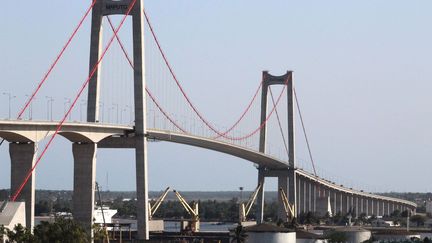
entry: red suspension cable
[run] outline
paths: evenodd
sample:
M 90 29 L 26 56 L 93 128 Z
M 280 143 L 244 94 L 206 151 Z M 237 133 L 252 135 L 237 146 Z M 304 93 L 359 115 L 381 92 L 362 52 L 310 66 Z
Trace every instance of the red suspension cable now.
M 311 150 L 309 142 L 306 131 L 302 115 L 300 107 L 296 93 L 295 89 L 293 87 L 293 91 L 296 102 L 297 108 L 299 115 L 303 131 L 304 135 L 308 150 L 312 165 L 315 176 L 317 176 L 316 170 L 315 168 L 315 164 L 313 159 Z
M 20 119 L 25 111 L 29 106 L 32 101 L 44 83 L 48 78 L 55 67 L 73 39 L 92 9 L 96 2 L 96 0 L 93 0 L 92 3 L 87 10 L 84 15 L 81 19 L 79 23 L 74 30 L 66 43 L 63 47 L 50 67 L 30 97 L 29 97 L 24 106 L 19 113 L 17 119 Z
M 177 128 L 184 133 L 186 133 L 188 132 L 184 129 L 174 121 L 175 120 L 168 115 L 168 114 L 161 106 L 157 101 L 154 96 L 146 86 L 145 89 L 147 93 L 151 99 L 164 116 Z M 131 68 L 134 69 L 134 65 L 123 44 L 121 40 L 117 34 L 115 34 L 117 42 L 120 46 Z M 108 21 L 111 28 L 114 33 L 115 33 L 115 29 L 109 16 L 107 16 Z
M 153 37 L 164 60 L 164 61 L 177 85 L 191 107 L 201 120 L 214 132 L 218 134 L 218 135 L 215 139 L 222 137 L 231 140 L 243 140 L 248 138 L 256 134 L 264 126 L 271 116 L 275 110 L 285 90 L 286 83 L 271 111 L 266 119 L 260 126 L 250 133 L 244 136 L 238 137 L 226 136 L 227 132 L 228 133 L 236 127 L 244 117 L 250 109 L 259 92 L 259 91 L 262 86 L 262 82 L 261 82 L 252 99 L 247 107 L 240 117 L 233 126 L 224 132 L 219 132 L 202 116 L 191 102 L 189 98 L 182 87 L 168 61 L 159 42 L 151 24 L 147 15 L 144 10 L 144 15 Z M 154 96 L 150 92 L 146 87 L 146 90 L 150 97 L 158 108 L 169 121 L 180 130 L 185 133 L 185 129 L 182 129 L 161 107 L 158 103 Z M 116 34 L 116 38 L 121 48 L 131 67 L 133 68 L 134 66 L 120 38 Z M 112 22 L 108 17 L 108 21 L 112 29 L 113 27 Z
M 150 21 L 148 16 L 144 10 L 144 15 L 146 19 L 146 21 L 148 25 L 153 38 L 166 65 L 171 75 L 179 89 L 189 105 L 193 110 L 202 122 L 211 130 L 219 136 L 216 137 L 223 137 L 228 139 L 232 139 L 231 137 L 227 136 L 225 135 L 234 128 L 241 121 L 237 121 L 231 128 L 224 132 L 221 132 L 214 128 L 208 120 L 206 120 L 196 107 L 193 104 L 181 85 L 176 76 L 162 48 L 153 28 Z M 251 106 L 250 104 L 242 116 L 240 120 L 243 119 L 244 116 L 248 111 Z M 257 95 L 255 95 L 251 103 L 253 102 Z M 258 93 L 257 91 L 256 94 Z
M 131 67 L 134 68 L 134 65 L 123 44 L 118 35 L 116 34 L 115 36 L 117 41 L 128 62 Z M 112 22 L 110 17 L 108 15 L 107 17 L 108 21 L 112 31 L 115 32 L 115 29 Z
M 289 155 L 288 147 L 287 144 L 285 136 L 283 132 L 283 130 L 280 119 L 277 109 L 276 107 L 275 111 L 278 123 L 280 130 L 280 131 L 283 141 L 287 155 Z M 275 102 L 273 94 L 271 88 L 271 86 L 269 86 L 269 89 L 272 102 L 275 107 Z
M 120 24 L 115 31 L 115 35 L 112 36 L 106 47 L 100 57 L 98 61 L 91 70 L 90 74 L 80 89 L 77 95 L 69 108 L 64 116 L 60 122 L 57 126 L 56 130 L 49 140 L 45 147 L 35 162 L 34 166 L 30 170 L 22 183 L 19 188 L 11 198 L 12 201 L 16 201 L 17 197 L 18 197 L 31 176 L 36 167 L 39 163 L 51 144 L 54 139 L 59 132 L 63 125 L 63 124 L 69 115 L 81 95 L 98 68 L 100 63 L 104 57 L 112 43 L 116 35 L 123 25 L 130 12 L 135 4 L 136 0 L 133 0 L 130 4 L 127 11 Z
M 235 140 L 241 140 L 246 139 L 254 135 L 264 127 L 264 126 L 268 121 L 276 109 L 281 99 L 281 98 L 285 91 L 287 83 L 288 83 L 288 79 L 287 79 L 279 96 L 275 104 L 270 112 L 267 116 L 265 120 L 265 121 L 262 122 L 258 128 L 257 128 L 252 132 L 244 136 L 240 137 L 231 137 L 228 139 Z
M 257 89 L 253 97 L 247 107 L 244 111 L 239 118 L 230 128 L 223 132 L 223 135 L 225 135 L 232 131 L 242 120 L 247 113 L 250 109 L 259 92 L 260 88 L 261 89 L 263 82 L 262 80 L 260 83 L 260 84 Z M 216 139 L 221 137 L 222 136 L 217 136 Z
M 157 107 L 166 118 L 176 127 L 182 132 L 187 134 L 187 131 L 185 130 L 176 123 L 167 113 L 167 112 L 164 111 L 156 100 L 155 98 L 150 91 L 146 88 L 146 91 L 149 96 L 155 104 Z

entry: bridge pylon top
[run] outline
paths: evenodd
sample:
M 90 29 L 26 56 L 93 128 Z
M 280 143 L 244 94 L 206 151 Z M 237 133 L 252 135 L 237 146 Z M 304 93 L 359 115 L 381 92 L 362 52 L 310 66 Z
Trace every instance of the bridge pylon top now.
M 263 85 L 265 86 L 276 85 L 286 85 L 287 83 L 287 79 L 292 79 L 292 75 L 293 71 L 288 70 L 285 74 L 278 76 L 273 75 L 269 74 L 269 71 L 265 70 L 262 74 Z

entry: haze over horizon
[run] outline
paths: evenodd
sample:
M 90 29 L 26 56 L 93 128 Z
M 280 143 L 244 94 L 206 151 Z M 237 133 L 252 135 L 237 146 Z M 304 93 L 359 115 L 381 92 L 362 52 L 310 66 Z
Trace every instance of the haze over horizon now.
M 410 2 L 385 0 L 377 2 L 314 1 L 300 2 L 278 0 L 269 2 L 257 1 L 156 1 L 146 0 L 145 6 L 165 51 L 177 75 L 193 101 L 211 121 L 227 126 L 241 113 L 260 81 L 262 70 L 269 70 L 271 74 L 279 75 L 293 69 L 295 83 L 319 176 L 326 178 L 356 189 L 379 192 L 430 192 L 432 164 L 432 128 L 431 93 L 432 87 L 432 29 L 431 1 Z M 0 93 L 9 92 L 17 97 L 11 103 L 14 117 L 22 105 L 26 94 L 30 93 L 43 75 L 88 6 L 89 2 L 52 1 L 42 0 L 35 2 L 4 2 L 4 9 L 16 9 L 20 11 L 5 11 L 1 18 L 0 67 L 2 78 Z M 152 192 L 162 190 L 167 186 L 185 191 L 237 191 L 241 185 L 248 191 L 254 190 L 257 182 L 257 172 L 252 163 L 224 154 L 188 146 L 163 142 L 149 143 L 149 187 Z M 55 95 L 54 108 L 57 116 L 63 112 L 64 97 L 72 97 L 83 80 L 74 77 L 88 73 L 89 18 L 61 67 L 47 83 L 35 106 L 35 112 L 45 119 L 47 100 L 44 96 Z M 36 170 L 36 189 L 72 189 L 73 161 L 70 142 L 59 136 Z M 121 150 L 98 150 L 97 182 L 113 191 L 135 191 L 134 152 Z M 10 188 L 10 164 L 7 142 L 0 147 L 0 188 Z M 297 126 L 298 158 L 307 162 L 308 155 L 301 131 Z M 8 97 L 1 94 L 0 119 L 8 118 Z M 270 178 L 265 190 L 276 191 L 277 179 Z M 83 114 L 77 106 L 74 114 L 76 119 Z

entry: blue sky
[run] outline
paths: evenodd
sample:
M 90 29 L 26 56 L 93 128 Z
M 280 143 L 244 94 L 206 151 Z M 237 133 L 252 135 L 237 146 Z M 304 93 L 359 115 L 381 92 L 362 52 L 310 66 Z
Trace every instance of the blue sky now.
M 263 69 L 277 75 L 292 69 L 316 164 L 321 175 L 361 189 L 376 191 L 430 191 L 432 128 L 432 113 L 430 107 L 432 39 L 431 1 L 202 1 L 148 1 L 145 5 L 164 48 L 178 76 L 193 100 L 207 117 L 216 124 L 228 127 L 245 106 L 256 88 Z M 0 92 L 10 92 L 17 96 L 10 105 L 15 114 L 62 46 L 88 5 L 88 1 L 36 1 L 3 3 L 4 13 L 0 22 L 0 69 L 2 73 Z M 252 190 L 256 184 L 256 170 L 251 163 L 226 155 L 191 147 L 160 142 L 149 144 L 150 190 L 161 190 L 168 186 L 183 190 L 237 190 L 240 185 Z M 46 118 L 46 96 L 55 96 L 54 112 L 58 117 L 64 111 L 64 97 L 72 97 L 88 71 L 89 21 L 86 21 L 83 29 L 36 101 L 34 109 L 41 119 Z M 66 139 L 59 137 L 37 169 L 37 187 L 49 189 L 71 189 L 73 167 L 70 143 Z M 105 188 L 107 174 L 109 190 L 134 190 L 134 151 L 104 150 L 98 153 L 97 179 Z M 0 147 L 0 189 L 9 187 L 10 162 L 6 145 Z M 7 96 L 1 95 L 0 117 L 7 118 Z M 307 158 L 307 153 L 299 131 L 298 157 Z M 275 180 L 271 179 L 266 189 L 276 190 Z M 76 107 L 73 118 L 78 120 L 80 107 Z M 114 61 L 108 67 L 120 65 Z

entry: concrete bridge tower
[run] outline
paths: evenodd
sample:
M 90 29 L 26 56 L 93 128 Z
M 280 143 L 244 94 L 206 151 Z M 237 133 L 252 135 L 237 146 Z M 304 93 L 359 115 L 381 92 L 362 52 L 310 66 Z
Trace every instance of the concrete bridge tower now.
M 135 4 L 129 14 L 132 18 L 133 48 L 134 76 L 134 99 L 135 123 L 134 146 L 136 158 L 136 181 L 137 201 L 138 205 L 137 210 L 137 217 L 138 235 L 139 239 L 149 239 L 148 210 L 148 181 L 147 158 L 146 125 L 145 61 L 144 48 L 144 29 L 143 0 L 136 0 Z M 73 143 L 74 167 L 74 191 L 73 202 L 74 218 L 88 228 L 93 222 L 95 178 L 96 172 L 96 160 L 97 144 L 90 142 Z M 96 65 L 102 53 L 102 38 L 103 34 L 102 25 L 102 17 L 112 15 L 125 15 L 132 0 L 98 0 L 92 10 L 90 54 L 90 71 Z M 87 122 L 99 122 L 100 76 L 101 66 L 97 71 L 89 82 L 88 95 Z
M 297 210 L 296 201 L 296 190 L 295 155 L 295 138 L 294 125 L 295 121 L 294 116 L 294 93 L 293 86 L 292 71 L 287 71 L 287 73 L 281 76 L 274 76 L 269 74 L 268 71 L 264 71 L 262 75 L 262 88 L 260 124 L 262 124 L 266 121 L 267 115 L 268 90 L 271 85 L 286 85 L 287 90 L 288 110 L 288 146 L 289 152 L 288 156 L 289 162 L 289 170 L 275 170 L 271 168 L 261 167 L 258 168 L 258 181 L 262 186 L 258 195 L 257 202 L 257 211 L 256 213 L 257 223 L 263 222 L 264 210 L 264 189 L 265 177 L 278 177 L 278 193 L 279 207 L 278 212 L 279 218 L 286 220 L 286 214 L 283 208 L 279 188 L 282 188 L 286 195 L 288 195 L 288 200 L 291 205 L 294 205 L 294 209 L 295 215 Z M 260 131 L 259 152 L 264 153 L 266 152 L 266 140 L 267 134 L 266 132 L 267 124 L 265 123 Z

